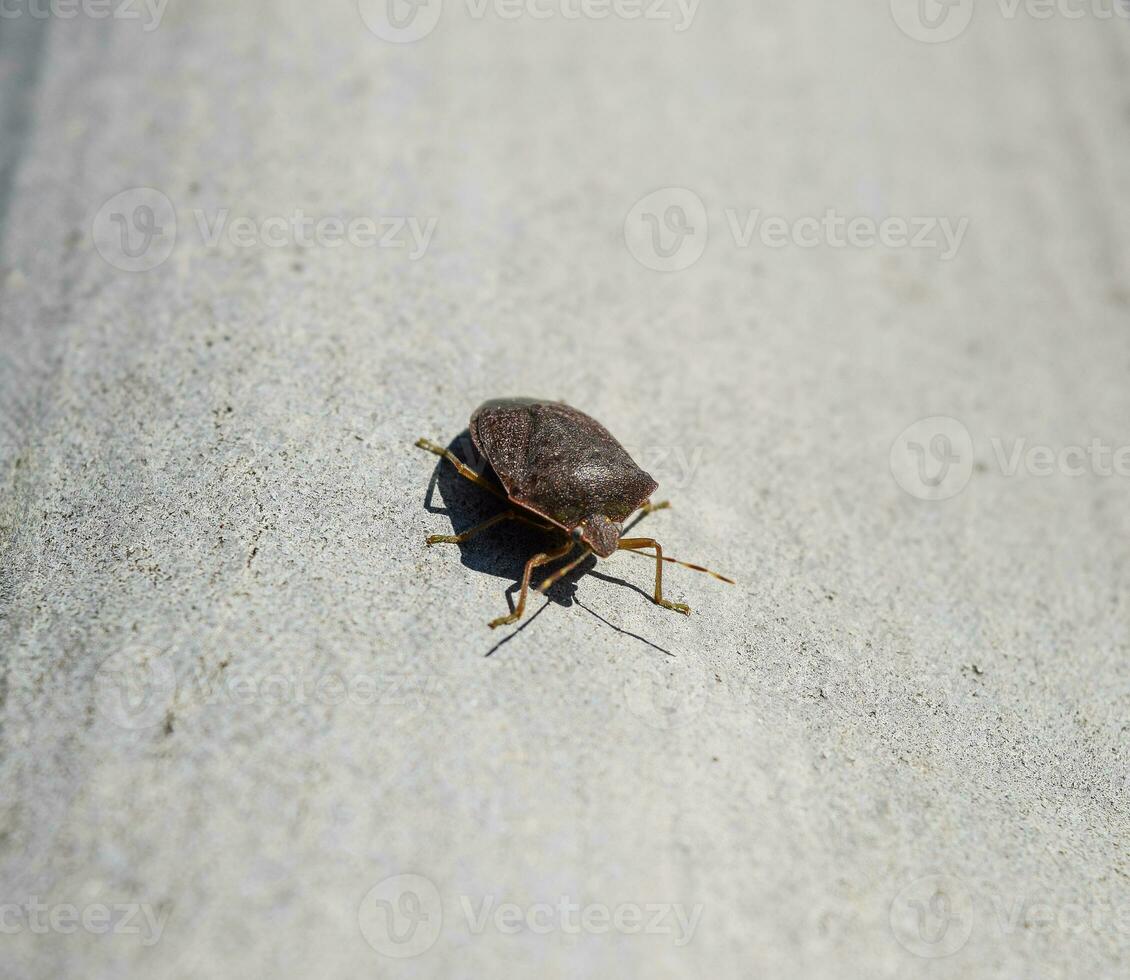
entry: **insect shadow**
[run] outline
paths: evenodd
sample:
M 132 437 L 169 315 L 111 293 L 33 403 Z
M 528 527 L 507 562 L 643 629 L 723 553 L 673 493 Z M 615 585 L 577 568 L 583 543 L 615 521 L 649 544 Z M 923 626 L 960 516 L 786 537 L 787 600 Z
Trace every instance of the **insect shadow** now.
M 511 610 L 515 603 L 525 565 L 531 556 L 560 544 L 562 537 L 515 522 L 505 522 L 457 545 L 441 544 L 432 547 L 448 550 L 458 547 L 462 564 L 467 568 L 506 580 L 511 584 L 504 594 Z M 503 503 L 462 477 L 448 461 L 440 459 L 434 469 L 424 499 L 425 509 L 430 513 L 446 516 L 450 520 L 453 534 L 459 534 L 481 523 L 504 509 Z M 584 562 L 550 588 L 546 596 L 549 601 L 564 607 L 576 605 L 595 615 L 576 599 L 577 581 L 586 574 L 591 572 L 599 579 L 636 592 L 646 601 L 651 602 L 651 596 L 640 588 L 617 577 L 593 571 L 599 560 L 591 554 Z M 446 448 L 477 472 L 497 483 L 497 478 L 487 461 L 476 451 L 468 429 L 464 429 L 449 442 Z M 519 632 L 544 610 L 546 604 L 502 642 L 506 642 Z M 538 569 L 530 588 L 535 588 L 539 579 L 550 572 L 550 568 Z M 596 616 L 618 632 L 628 632 Z M 642 637 L 636 637 L 649 645 L 655 646 Z M 435 503 L 438 495 L 442 505 Z
M 467 568 L 507 580 L 512 584 L 505 594 L 512 607 L 526 562 L 534 555 L 560 544 L 563 538 L 516 522 L 505 522 L 457 545 L 441 544 L 432 547 L 449 551 L 458 548 L 462 564 Z M 448 461 L 440 459 L 434 469 L 424 501 L 425 509 L 432 513 L 446 516 L 450 520 L 453 534 L 459 534 L 479 524 L 505 509 L 503 503 L 462 477 Z M 478 473 L 498 484 L 498 479 L 485 459 L 476 452 L 468 430 L 464 429 L 446 447 Z M 572 573 L 552 586 L 547 595 L 549 600 L 563 606 L 572 605 L 576 590 L 576 579 L 596 565 L 596 556 L 591 556 Z M 539 569 L 544 575 L 535 575 L 531 587 L 535 587 L 538 579 L 548 573 L 548 569 Z M 437 495 L 443 506 L 435 504 Z

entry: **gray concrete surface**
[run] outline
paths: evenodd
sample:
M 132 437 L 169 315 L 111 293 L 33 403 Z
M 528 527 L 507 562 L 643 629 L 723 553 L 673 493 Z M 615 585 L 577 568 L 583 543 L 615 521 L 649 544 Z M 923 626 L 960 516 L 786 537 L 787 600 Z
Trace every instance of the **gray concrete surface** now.
M 704 2 L 690 21 L 608 16 L 506 18 L 449 0 L 432 32 L 410 44 L 383 39 L 379 4 L 355 4 L 172 2 L 159 17 L 0 19 L 5 178 L 0 279 L 4 344 L 0 589 L 3 615 L 0 855 L 0 973 L 5 977 L 759 977 L 1112 978 L 1126 976 L 1130 934 L 1128 783 L 1128 422 L 1130 23 L 1094 3 L 1077 19 L 984 3 L 961 34 L 940 44 L 896 2 Z M 423 548 L 424 535 L 467 527 L 494 507 L 411 445 L 418 436 L 455 440 L 477 402 L 502 393 L 560 397 L 599 416 L 635 452 L 676 505 L 645 525 L 674 554 L 733 574 L 737 588 L 671 568 L 668 592 L 695 609 L 684 619 L 649 603 L 647 563 L 622 554 L 535 603 L 523 629 L 488 631 L 536 538 L 506 529 L 461 548 Z M 379 235 L 336 246 L 333 224 L 298 235 L 297 210 L 312 218 L 372 219 Z M 850 218 L 888 223 L 886 245 L 867 248 L 865 223 L 839 248 Z M 936 232 L 932 248 L 892 240 L 900 221 Z M 788 223 L 761 233 L 740 247 L 752 211 Z

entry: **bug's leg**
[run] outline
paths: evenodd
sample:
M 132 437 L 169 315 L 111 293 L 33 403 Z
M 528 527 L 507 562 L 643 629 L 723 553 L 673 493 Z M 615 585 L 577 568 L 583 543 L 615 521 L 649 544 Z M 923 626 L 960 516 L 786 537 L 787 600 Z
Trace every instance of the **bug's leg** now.
M 565 556 L 575 547 L 575 543 L 571 538 L 558 549 L 550 552 L 538 554 L 529 559 L 525 566 L 521 583 L 519 598 L 514 610 L 510 615 L 493 620 L 488 624 L 492 629 L 518 621 L 523 616 L 531 576 L 534 569 L 541 565 L 547 564 Z
M 575 569 L 579 565 L 587 559 L 592 553 L 591 549 L 585 547 L 575 560 L 567 564 L 553 573 L 541 582 L 538 588 L 538 592 L 546 593 L 552 585 Z
M 450 451 L 424 438 L 420 438 L 416 441 L 415 445 L 449 461 L 462 476 L 481 488 L 504 500 L 508 500 L 503 492 L 460 460 Z
M 655 511 L 669 508 L 671 505 L 669 501 L 663 501 L 656 503 L 652 503 L 649 499 L 637 510 L 632 518 L 625 526 L 624 530 L 625 532 L 633 528 L 649 514 Z
M 424 544 L 429 545 L 444 543 L 460 544 L 502 522 L 512 520 L 520 522 L 541 530 L 553 530 L 552 526 L 535 522 L 519 512 L 511 510 L 501 513 L 470 529 L 457 535 L 429 535 Z
M 688 569 L 708 574 L 718 580 L 732 585 L 736 584 L 735 580 L 723 575 L 703 566 L 692 563 L 686 562 L 665 555 L 661 558 L 665 562 L 675 564 Z M 642 550 L 637 550 L 633 548 L 625 549 L 626 551 L 650 559 L 654 557 Z
M 497 515 L 457 535 L 431 535 L 426 538 L 425 545 L 443 544 L 460 544 L 498 524 L 506 521 L 515 519 L 519 516 L 513 511 L 508 511 Z
M 644 549 L 655 550 L 656 570 L 654 602 L 664 607 L 688 615 L 691 611 L 689 606 L 664 599 L 662 595 L 662 579 L 663 557 L 662 548 L 656 540 L 648 538 L 631 538 L 627 539 L 621 539 L 618 545 L 618 550 L 629 550 Z

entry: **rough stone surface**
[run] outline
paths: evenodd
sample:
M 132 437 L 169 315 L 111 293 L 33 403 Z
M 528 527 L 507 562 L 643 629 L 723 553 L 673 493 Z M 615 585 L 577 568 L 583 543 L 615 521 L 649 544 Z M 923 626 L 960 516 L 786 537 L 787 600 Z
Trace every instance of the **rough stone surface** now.
M 1130 395 L 1128 24 L 1120 19 L 1013 16 L 985 3 L 963 36 L 932 46 L 900 33 L 885 2 L 703 2 L 688 30 L 657 20 L 507 18 L 450 0 L 434 33 L 412 44 L 390 44 L 367 29 L 354 3 L 172 2 L 157 29 L 122 19 L 0 19 L 0 296 L 4 358 L 1 468 L 0 972 L 5 978 L 514 977 L 1113 978 L 1126 976 L 1130 942 L 1128 478 L 1098 464 L 1011 458 L 1015 447 L 1125 446 Z M 645 524 L 672 554 L 734 575 L 737 588 L 672 568 L 669 596 L 694 607 L 688 619 L 647 602 L 651 567 L 622 553 L 537 603 L 522 629 L 488 631 L 537 535 L 504 528 L 462 548 L 423 548 L 424 536 L 468 527 L 497 506 L 411 445 L 417 437 L 455 440 L 479 402 L 518 393 L 565 399 L 607 424 L 675 504 Z M 947 261 L 938 248 L 737 245 L 752 209 L 762 217 L 969 218 L 961 248 Z M 625 247 L 625 218 L 641 197 L 670 186 L 696 193 L 710 218 L 706 254 L 683 271 L 654 272 Z M 388 247 L 245 243 L 230 222 L 293 216 L 414 218 Z M 906 437 L 971 477 L 950 500 L 922 500 L 892 479 L 890 448 L 911 423 L 938 415 L 961 420 L 972 446 Z M 148 222 L 139 202 L 176 245 L 147 272 L 111 264 L 116 213 L 136 237 Z M 411 235 L 439 219 L 426 249 Z

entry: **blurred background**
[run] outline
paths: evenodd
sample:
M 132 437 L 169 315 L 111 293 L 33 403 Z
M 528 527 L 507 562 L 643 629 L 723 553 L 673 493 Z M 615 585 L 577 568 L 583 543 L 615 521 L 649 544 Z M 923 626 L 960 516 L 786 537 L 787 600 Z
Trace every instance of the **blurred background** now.
M 1130 948 L 1128 579 L 1130 7 L 1122 0 L 741 0 L 247 0 L 3 0 L 0 18 L 0 967 L 3 977 L 485 976 L 1124 977 Z M 603 421 L 673 502 L 644 525 L 672 554 L 734 576 L 735 588 L 671 567 L 666 594 L 694 609 L 685 619 L 649 602 L 650 566 L 625 553 L 566 580 L 513 628 L 491 632 L 538 537 L 506 527 L 458 548 L 424 548 L 425 535 L 464 530 L 498 508 L 412 444 L 457 440 L 479 402 L 510 394 L 562 399 Z

